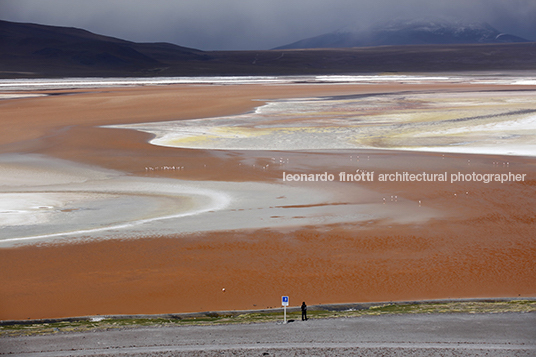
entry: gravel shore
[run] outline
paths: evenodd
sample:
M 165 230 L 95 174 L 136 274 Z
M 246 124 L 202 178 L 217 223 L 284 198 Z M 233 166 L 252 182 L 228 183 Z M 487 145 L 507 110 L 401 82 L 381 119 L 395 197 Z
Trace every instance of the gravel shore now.
M 60 333 L 52 335 L 21 337 L 0 337 L 0 355 L 35 356 L 219 356 L 324 356 L 328 355 L 347 356 L 353 355 L 370 356 L 533 356 L 536 352 L 536 313 L 506 313 L 502 314 L 443 314 L 371 316 L 354 318 L 297 321 L 285 324 L 275 323 L 205 326 L 157 327 L 103 331 L 84 333 Z

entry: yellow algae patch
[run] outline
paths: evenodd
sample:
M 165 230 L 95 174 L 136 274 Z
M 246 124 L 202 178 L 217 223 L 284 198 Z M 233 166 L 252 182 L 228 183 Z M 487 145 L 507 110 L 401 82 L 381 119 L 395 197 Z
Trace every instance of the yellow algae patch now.
M 194 144 L 207 144 L 214 140 L 218 138 L 217 136 L 204 134 L 196 134 L 198 135 L 185 136 L 164 140 L 162 141 L 167 145 L 180 147 L 182 146 L 186 146 Z
M 253 128 L 249 127 L 227 126 L 221 127 L 214 127 L 211 131 L 211 133 L 221 139 L 224 138 L 247 138 L 270 134 L 270 130 L 266 129 L 261 129 L 253 127 Z

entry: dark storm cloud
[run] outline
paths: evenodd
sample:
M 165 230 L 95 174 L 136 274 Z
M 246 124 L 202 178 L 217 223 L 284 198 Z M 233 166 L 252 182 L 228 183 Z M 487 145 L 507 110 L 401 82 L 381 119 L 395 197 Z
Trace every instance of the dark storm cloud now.
M 418 18 L 445 17 L 471 21 L 485 21 L 502 31 L 531 39 L 536 39 L 536 1 L 532 0 L 327 0 L 146 0 L 88 0 L 84 1 L 62 0 L 0 0 L 0 18 L 6 20 L 78 27 L 98 33 L 136 41 L 158 42 L 163 41 L 206 50 L 217 49 L 267 49 L 348 26 L 353 27 L 364 27 L 396 18 Z

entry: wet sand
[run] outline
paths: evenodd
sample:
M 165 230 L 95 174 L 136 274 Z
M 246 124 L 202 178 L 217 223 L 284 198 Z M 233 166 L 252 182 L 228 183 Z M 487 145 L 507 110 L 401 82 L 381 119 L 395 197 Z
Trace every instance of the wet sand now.
M 212 86 L 181 85 L 150 88 L 144 87 L 78 91 L 74 94 L 1 101 L 0 107 L 5 129 L 0 134 L 0 153 L 32 153 L 112 170 L 134 177 L 176 179 L 207 182 L 248 182 L 281 184 L 282 171 L 297 173 L 348 171 L 357 167 L 387 173 L 397 171 L 524 173 L 529 178 L 525 182 L 496 183 L 407 183 L 385 182 L 347 183 L 293 183 L 297 186 L 328 193 L 339 199 L 322 203 L 340 208 L 349 203 L 364 202 L 375 205 L 390 216 L 359 221 L 288 225 L 267 224 L 268 228 L 182 233 L 142 231 L 129 237 L 101 240 L 83 235 L 69 242 L 40 241 L 35 244 L 0 248 L 0 320 L 106 314 L 138 314 L 278 307 L 280 295 L 291 295 L 291 305 L 352 302 L 410 300 L 438 298 L 535 296 L 536 248 L 534 233 L 536 218 L 536 164 L 535 158 L 361 150 L 317 152 L 219 151 L 157 147 L 147 143 L 152 135 L 129 130 L 100 128 L 96 126 L 230 115 L 252 110 L 263 99 L 406 91 L 523 90 L 532 87 L 445 85 L 372 85 Z M 275 157 L 289 159 L 289 165 L 264 169 Z M 183 165 L 185 170 L 146 169 Z M 300 220 L 300 205 L 294 205 L 298 213 L 283 214 Z M 276 222 L 281 216 L 265 218 Z

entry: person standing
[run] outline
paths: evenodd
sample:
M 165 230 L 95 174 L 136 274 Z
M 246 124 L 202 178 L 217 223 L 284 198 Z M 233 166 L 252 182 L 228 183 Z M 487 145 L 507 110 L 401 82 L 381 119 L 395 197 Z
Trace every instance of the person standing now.
M 302 316 L 302 321 L 308 320 L 307 319 L 307 306 L 305 302 L 302 302 L 301 308 Z

